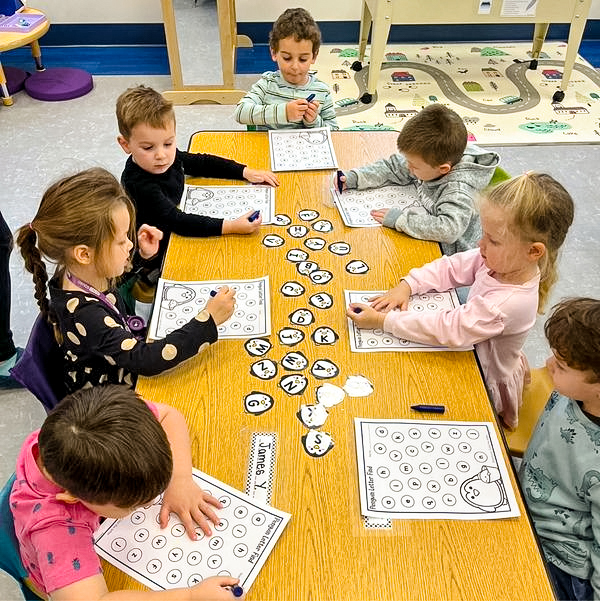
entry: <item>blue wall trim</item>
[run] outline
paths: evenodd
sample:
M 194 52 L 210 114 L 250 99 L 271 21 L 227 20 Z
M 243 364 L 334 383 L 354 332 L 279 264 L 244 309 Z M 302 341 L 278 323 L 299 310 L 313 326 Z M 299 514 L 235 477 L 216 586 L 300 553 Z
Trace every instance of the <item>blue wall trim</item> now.
M 165 45 L 166 42 L 163 23 L 117 24 L 51 24 L 49 30 L 40 40 L 40 44 L 45 46 L 98 45 Z
M 462 25 L 392 25 L 389 40 L 393 43 L 416 43 L 490 41 L 532 41 L 533 25 L 521 24 L 507 25 L 501 24 L 483 25 L 466 24 Z M 359 22 L 344 21 L 346 22 L 319 22 L 324 43 L 357 43 L 359 34 Z M 248 35 L 254 43 L 268 43 L 268 36 L 272 23 L 256 23 L 242 22 L 237 24 L 238 34 Z M 547 35 L 547 40 L 559 40 L 568 38 L 569 24 L 552 24 Z M 600 20 L 589 20 L 584 31 L 584 39 L 600 39 Z
M 70 45 L 162 45 L 166 44 L 163 23 L 120 24 L 52 24 L 48 32 L 41 40 L 43 46 Z M 420 43 L 478 41 L 523 41 L 532 39 L 533 25 L 474 25 L 392 25 L 389 42 L 396 43 Z M 319 22 L 325 44 L 338 43 L 351 44 L 357 42 L 359 33 L 359 23 L 355 21 Z M 247 35 L 257 44 L 268 43 L 268 35 L 273 23 L 267 22 L 255 23 L 239 22 L 237 33 Z M 600 20 L 588 20 L 584 34 L 584 40 L 600 40 Z M 568 25 L 555 24 L 550 27 L 547 39 L 568 39 Z

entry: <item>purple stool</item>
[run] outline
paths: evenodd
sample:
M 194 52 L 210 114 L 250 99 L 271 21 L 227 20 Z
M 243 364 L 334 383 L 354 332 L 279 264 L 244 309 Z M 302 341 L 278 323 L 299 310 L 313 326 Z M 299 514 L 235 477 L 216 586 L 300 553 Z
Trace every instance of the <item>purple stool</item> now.
M 24 82 L 29 76 L 31 74 L 21 69 L 9 66 L 4 66 L 3 69 L 6 77 L 8 90 L 9 94 L 12 95 L 20 91 L 24 88 Z M 0 96 L 4 95 L 0 87 Z
M 59 101 L 72 99 L 85 95 L 93 89 L 93 82 L 91 74 L 84 70 L 72 68 L 50 68 L 43 71 L 33 73 L 25 82 L 25 89 L 30 96 L 36 99 L 44 101 Z

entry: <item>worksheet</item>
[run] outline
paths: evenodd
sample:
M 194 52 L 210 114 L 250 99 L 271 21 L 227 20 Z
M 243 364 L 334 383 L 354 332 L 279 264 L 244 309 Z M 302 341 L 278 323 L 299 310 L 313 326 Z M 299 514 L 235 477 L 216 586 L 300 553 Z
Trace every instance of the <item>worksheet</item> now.
M 520 513 L 493 425 L 487 422 L 467 422 L 432 420 L 390 419 L 371 419 L 355 418 L 355 430 L 361 512 L 364 516 L 395 519 L 492 519 L 518 517 Z
M 217 512 L 221 521 L 218 526 L 212 526 L 213 535 L 207 538 L 200 528 L 195 529 L 199 540 L 190 540 L 183 525 L 175 514 L 170 514 L 167 528 L 161 529 L 157 522 L 162 500 L 161 496 L 152 504 L 134 511 L 131 515 L 120 520 L 106 519 L 94 534 L 95 546 L 98 555 L 153 590 L 160 590 L 192 586 L 211 576 L 230 575 L 240 579 L 240 586 L 246 591 L 250 588 L 286 526 L 291 516 L 249 496 L 206 474 L 194 469 L 193 476 L 198 485 L 218 499 L 224 507 Z
M 267 186 L 248 185 L 242 186 L 205 186 L 185 185 L 180 205 L 181 210 L 187 213 L 231 220 L 235 219 L 251 211 L 260 211 L 264 224 L 274 223 L 275 209 L 274 197 L 275 195 L 274 188 Z
M 443 346 L 431 346 L 395 337 L 391 334 L 380 329 L 361 329 L 348 317 L 348 326 L 351 350 L 355 352 L 404 351 L 457 351 L 472 350 L 472 346 L 451 348 Z M 456 309 L 460 304 L 456 291 L 453 289 L 446 292 L 434 292 L 415 295 L 410 297 L 408 310 L 426 313 L 429 312 Z M 352 291 L 344 290 L 346 306 L 352 303 L 370 304 L 369 298 L 383 294 L 388 291 Z
M 329 127 L 321 127 L 323 128 L 301 129 L 269 130 L 269 140 L 272 171 L 291 171 L 332 169 L 337 168 L 337 161 L 331 138 Z
M 160 277 L 158 282 L 153 311 L 149 327 L 149 337 L 155 340 L 163 338 L 169 333 L 187 323 L 201 311 L 210 297 L 225 284 L 236 291 L 236 307 L 231 318 L 217 327 L 220 339 L 241 339 L 269 335 L 271 330 L 269 278 L 265 277 L 248 280 L 218 280 L 197 282 L 167 280 Z
M 386 209 L 398 207 L 404 210 L 409 208 L 414 212 L 426 212 L 418 199 L 415 186 L 411 184 L 404 186 L 388 186 L 377 188 L 360 190 L 352 189 L 345 190 L 341 193 L 332 187 L 331 192 L 333 201 L 339 212 L 345 225 L 352 227 L 374 227 L 382 225 L 370 215 L 371 210 Z

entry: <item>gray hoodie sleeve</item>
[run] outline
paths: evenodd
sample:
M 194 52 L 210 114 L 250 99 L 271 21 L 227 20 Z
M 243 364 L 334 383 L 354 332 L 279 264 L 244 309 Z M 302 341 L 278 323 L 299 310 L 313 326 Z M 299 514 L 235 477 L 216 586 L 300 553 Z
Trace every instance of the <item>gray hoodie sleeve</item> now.
M 464 187 L 450 185 L 445 186 L 436 203 L 435 214 L 431 214 L 420 208 L 410 207 L 404 210 L 397 208 L 389 209 L 382 224 L 419 239 L 437 241 L 444 243 L 453 243 L 462 236 L 472 221 L 475 211 L 473 204 L 473 194 L 469 195 L 464 191 Z
M 387 159 L 381 159 L 371 164 L 345 172 L 347 188 L 365 189 L 382 187 L 388 185 L 407 185 L 417 181 L 409 172 L 404 156 L 398 153 L 391 156 Z

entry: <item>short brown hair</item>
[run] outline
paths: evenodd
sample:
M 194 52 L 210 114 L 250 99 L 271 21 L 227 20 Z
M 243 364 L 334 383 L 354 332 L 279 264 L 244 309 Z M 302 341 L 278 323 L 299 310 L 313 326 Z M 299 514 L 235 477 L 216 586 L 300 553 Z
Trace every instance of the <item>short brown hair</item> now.
M 462 159 L 467 143 L 468 134 L 462 119 L 456 112 L 440 104 L 431 104 L 424 108 L 416 115 L 407 121 L 398 135 L 397 145 L 400 152 L 418 155 L 431 167 L 437 167 L 448 162 L 452 167 Z
M 116 113 L 119 131 L 126 140 L 130 139 L 133 128 L 139 124 L 144 124 L 157 129 L 165 129 L 170 122 L 175 123 L 175 115 L 172 102 L 165 99 L 160 93 L 149 87 L 141 85 L 137 87 L 129 88 L 118 97 L 116 107 Z
M 544 328 L 546 337 L 550 346 L 559 358 L 571 368 L 581 371 L 591 371 L 595 375 L 591 383 L 600 382 L 600 301 L 592 298 L 579 297 L 564 300 L 553 307 L 553 311 L 546 323 Z
M 148 406 L 129 387 L 110 385 L 81 389 L 63 399 L 47 417 L 39 433 L 38 443 L 42 464 L 54 482 L 79 499 L 93 504 L 112 504 L 121 508 L 130 508 L 147 503 L 164 491 L 171 479 L 173 466 L 171 450 L 165 431 Z
M 294 8 L 285 10 L 275 22 L 269 36 L 269 46 L 273 52 L 277 52 L 279 48 L 279 41 L 292 36 L 297 43 L 303 40 L 308 40 L 312 42 L 312 50 L 313 56 L 317 56 L 321 43 L 321 34 L 318 26 L 309 12 L 302 8 Z

